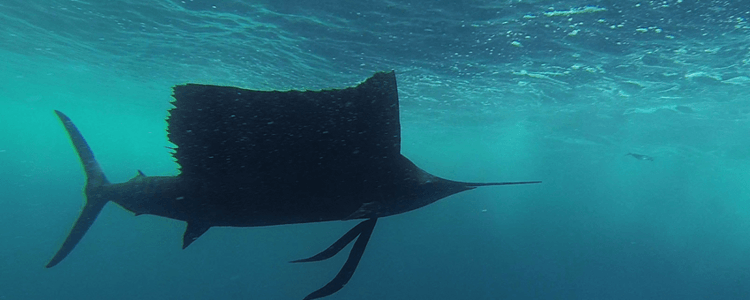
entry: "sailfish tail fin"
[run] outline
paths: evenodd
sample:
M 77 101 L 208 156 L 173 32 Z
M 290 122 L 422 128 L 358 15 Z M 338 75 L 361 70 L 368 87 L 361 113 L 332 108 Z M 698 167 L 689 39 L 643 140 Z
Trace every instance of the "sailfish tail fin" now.
M 46 266 L 48 268 L 55 266 L 65 258 L 74 248 L 91 226 L 100 212 L 108 201 L 102 194 L 102 187 L 108 185 L 109 182 L 100 167 L 87 143 L 74 124 L 66 115 L 59 111 L 55 110 L 56 114 L 63 124 L 80 159 L 86 175 L 86 182 L 85 191 L 86 203 L 77 220 L 63 244 L 56 254 Z

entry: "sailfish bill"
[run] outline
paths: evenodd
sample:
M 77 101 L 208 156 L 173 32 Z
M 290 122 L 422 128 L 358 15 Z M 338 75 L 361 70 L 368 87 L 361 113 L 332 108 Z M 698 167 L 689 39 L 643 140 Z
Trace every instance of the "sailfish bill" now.
M 55 111 L 68 133 L 86 174 L 85 194 L 86 204 L 66 240 L 46 267 L 53 267 L 63 260 L 83 237 L 105 205 L 113 202 L 137 215 L 149 214 L 187 222 L 182 248 L 186 248 L 212 227 L 249 227 L 360 219 L 364 220 L 319 254 L 292 263 L 309 262 L 329 259 L 354 240 L 348 259 L 333 280 L 303 299 L 321 298 L 337 292 L 351 279 L 364 252 L 378 219 L 423 207 L 448 196 L 482 186 L 532 184 L 540 181 L 473 183 L 448 180 L 427 173 L 401 154 L 401 138 L 398 95 L 395 72 L 378 72 L 355 87 L 314 91 L 261 91 L 222 86 L 190 84 L 173 87 L 174 107 L 168 112 L 168 139 L 177 146 L 173 154 L 180 167 L 178 176 L 146 176 L 142 171 L 126 182 L 110 183 L 102 171 L 86 141 L 71 120 L 61 112 Z

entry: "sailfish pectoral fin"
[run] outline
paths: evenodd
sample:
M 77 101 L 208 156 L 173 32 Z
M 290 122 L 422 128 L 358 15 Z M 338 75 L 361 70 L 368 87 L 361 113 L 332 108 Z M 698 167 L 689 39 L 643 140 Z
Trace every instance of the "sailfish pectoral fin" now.
M 328 284 L 306 296 L 303 300 L 312 300 L 330 295 L 338 291 L 346 285 L 353 275 L 368 243 L 378 218 L 372 218 L 362 222 L 350 230 L 330 247 L 315 256 L 305 259 L 294 261 L 292 262 L 304 262 L 325 260 L 335 255 L 355 238 L 358 237 L 350 252 L 349 257 L 337 275 Z
M 311 262 L 320 261 L 325 260 L 334 256 L 339 252 L 362 233 L 364 227 L 368 225 L 368 220 L 360 223 L 351 229 L 346 233 L 339 239 L 326 249 L 319 253 L 309 258 L 290 261 L 290 263 Z

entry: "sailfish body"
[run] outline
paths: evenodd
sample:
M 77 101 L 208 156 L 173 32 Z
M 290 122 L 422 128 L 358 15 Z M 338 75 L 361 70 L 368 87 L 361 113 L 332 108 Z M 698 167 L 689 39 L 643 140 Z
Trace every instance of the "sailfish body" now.
M 246 227 L 357 219 L 365 219 L 327 249 L 315 256 L 293 262 L 317 261 L 331 257 L 352 241 L 357 239 L 343 268 L 329 284 L 309 295 L 305 299 L 321 298 L 337 291 L 352 277 L 378 218 L 414 210 L 448 196 L 480 186 L 534 183 L 526 182 L 474 183 L 453 181 L 434 176 L 422 170 L 401 154 L 398 96 L 394 72 L 380 72 L 356 87 L 317 91 L 258 91 L 229 87 L 191 84 L 174 87 L 174 106 L 168 119 L 168 137 L 177 147 L 174 153 L 181 170 L 178 176 L 147 176 L 139 171 L 137 176 L 124 183 L 110 183 L 95 160 L 93 153 L 76 127 L 66 115 L 56 110 L 81 160 L 87 179 L 85 190 L 87 202 L 67 239 L 47 267 L 55 266 L 67 256 L 81 239 L 105 204 L 111 201 L 136 214 L 150 214 L 184 221 L 188 224 L 183 239 L 183 248 L 188 246 L 211 227 L 222 226 Z

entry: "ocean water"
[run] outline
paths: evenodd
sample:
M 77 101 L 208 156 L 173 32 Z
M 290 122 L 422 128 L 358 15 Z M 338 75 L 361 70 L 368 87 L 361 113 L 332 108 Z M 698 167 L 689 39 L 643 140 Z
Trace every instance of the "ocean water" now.
M 2 0 L 0 8 L 0 300 L 35 299 L 301 299 L 333 278 L 347 257 L 345 252 L 323 263 L 287 264 L 319 252 L 354 225 L 355 221 L 252 228 L 213 228 L 187 249 L 181 250 L 184 223 L 152 216 L 135 216 L 110 203 L 75 250 L 58 267 L 43 268 L 66 237 L 82 205 L 83 171 L 53 109 L 62 110 L 76 122 L 112 182 L 126 181 L 141 170 L 148 175 L 177 175 L 177 165 L 169 153 L 165 119 L 173 85 L 191 82 L 268 90 L 343 88 L 362 81 L 377 71 L 396 70 L 401 102 L 402 152 L 422 168 L 438 176 L 465 181 L 543 180 L 540 185 L 487 187 L 452 196 L 415 211 L 380 219 L 354 278 L 340 291 L 327 299 L 745 299 L 750 293 L 750 30 L 748 1 L 673 0 L 651 1 L 509 1 L 390 1 L 276 0 L 271 1 Z M 643 161 L 624 155 L 631 152 L 653 156 L 654 161 Z

